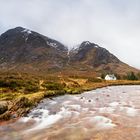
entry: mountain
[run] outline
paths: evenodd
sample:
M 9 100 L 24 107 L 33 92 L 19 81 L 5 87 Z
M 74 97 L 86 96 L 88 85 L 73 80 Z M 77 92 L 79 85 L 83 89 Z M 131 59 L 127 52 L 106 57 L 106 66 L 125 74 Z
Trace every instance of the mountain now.
M 78 48 L 75 48 L 69 51 L 67 47 L 61 43 L 55 40 L 45 36 L 33 31 L 20 27 L 16 27 L 16 28 L 8 30 L 0 36 L 0 71 L 7 71 L 11 72 L 12 71 L 32 73 L 45 73 L 64 72 L 73 72 L 71 73 L 78 72 L 76 73 L 85 72 L 93 72 L 100 73 L 104 72 L 109 73 L 113 73 L 124 74 L 131 71 L 138 72 L 138 70 L 122 62 L 115 56 L 108 51 L 108 50 L 88 41 L 85 41 L 80 44 Z
M 94 68 L 100 66 L 101 64 L 105 64 L 105 65 L 109 63 L 119 63 L 120 61 L 120 60 L 108 51 L 105 49 L 98 46 L 97 44 L 91 43 L 88 41 L 84 41 L 79 47 L 79 48 L 71 50 L 70 55 L 71 53 L 71 60 L 72 62 L 76 62 L 88 65 L 93 67 Z
M 61 43 L 57 41 L 44 36 L 40 34 L 21 27 L 16 27 L 18 28 L 11 29 L 4 33 L 0 36 L 0 69 L 8 69 L 12 70 L 13 69 L 27 71 L 25 70 L 38 71 L 43 71 L 46 69 L 61 69 L 67 61 L 67 55 L 68 49 Z
M 81 68 L 84 67 L 82 68 L 86 70 L 88 69 L 97 71 L 95 72 L 106 73 L 115 73 L 122 74 L 122 75 L 127 73 L 131 71 L 136 72 L 137 74 L 138 70 L 137 69 L 130 66 L 126 64 L 121 61 L 115 56 L 109 52 L 109 51 L 104 48 L 101 47 L 96 44 L 92 43 L 88 41 L 85 41 L 81 43 L 78 48 L 74 49 L 73 48 L 70 52 L 70 61 L 71 65 L 76 67 L 76 66 Z

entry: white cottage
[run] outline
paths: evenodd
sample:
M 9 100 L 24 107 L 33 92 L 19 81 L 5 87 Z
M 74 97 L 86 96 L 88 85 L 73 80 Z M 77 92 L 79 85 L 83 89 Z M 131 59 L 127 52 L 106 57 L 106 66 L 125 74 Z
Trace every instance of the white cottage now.
M 109 74 L 105 76 L 105 80 L 117 80 L 116 76 L 113 74 Z

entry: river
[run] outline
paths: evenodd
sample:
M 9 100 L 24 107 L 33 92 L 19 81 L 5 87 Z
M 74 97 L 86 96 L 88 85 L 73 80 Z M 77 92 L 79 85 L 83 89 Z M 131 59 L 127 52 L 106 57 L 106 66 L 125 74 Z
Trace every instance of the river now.
M 111 87 L 107 87 L 91 91 L 85 92 L 79 95 L 67 95 L 51 98 L 44 99 L 39 105 L 35 108 L 25 117 L 21 118 L 15 122 L 1 126 L 0 127 L 0 140 L 140 140 L 140 86 L 113 86 Z

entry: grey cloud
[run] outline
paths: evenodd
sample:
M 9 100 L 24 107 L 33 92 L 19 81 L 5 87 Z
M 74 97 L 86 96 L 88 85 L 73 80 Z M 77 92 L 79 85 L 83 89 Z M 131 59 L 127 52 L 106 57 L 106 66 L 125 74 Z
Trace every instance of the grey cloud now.
M 77 0 L 18 0 L 0 0 L 0 12 L 1 16 L 0 21 L 0 34 L 10 28 L 18 26 L 22 26 L 36 31 L 60 41 L 66 45 L 71 47 L 80 43 L 85 40 L 90 40 L 88 41 L 94 42 L 108 49 L 122 60 L 131 65 L 140 68 L 140 62 L 138 58 L 140 57 L 140 43 L 139 39 L 140 33 L 140 7 L 139 9 L 140 1 L 138 0 Z

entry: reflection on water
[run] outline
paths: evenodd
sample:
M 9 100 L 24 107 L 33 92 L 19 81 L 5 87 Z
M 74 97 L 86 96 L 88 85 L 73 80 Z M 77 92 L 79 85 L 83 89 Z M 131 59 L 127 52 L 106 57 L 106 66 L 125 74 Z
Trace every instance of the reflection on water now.
M 29 140 L 27 139 L 34 140 L 125 140 L 140 140 L 140 86 L 118 86 L 114 87 L 108 87 L 91 91 L 78 95 L 68 95 L 57 97 L 50 99 L 45 99 L 34 109 L 27 115 L 29 116 L 19 119 L 17 122 L 0 127 L 0 138 L 3 140 Z

